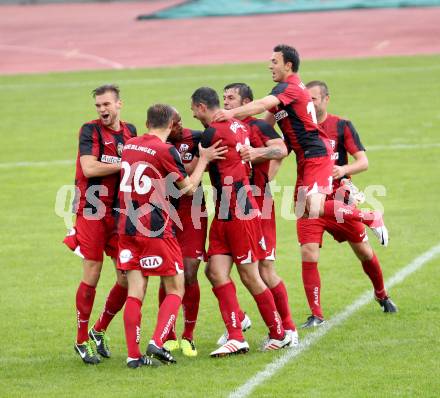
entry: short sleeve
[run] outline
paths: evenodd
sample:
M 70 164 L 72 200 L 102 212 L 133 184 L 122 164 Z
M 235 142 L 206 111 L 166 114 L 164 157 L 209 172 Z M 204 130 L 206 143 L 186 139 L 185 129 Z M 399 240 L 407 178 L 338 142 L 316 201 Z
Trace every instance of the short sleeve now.
M 352 155 L 357 152 L 361 151 L 365 151 L 365 149 L 355 128 L 351 122 L 352 121 L 346 121 L 345 125 L 344 134 L 344 145 L 349 153 Z
M 208 127 L 203 133 L 201 137 L 201 143 L 202 147 L 207 148 L 211 146 L 214 142 L 214 138 L 216 131 L 216 129 L 212 127 Z
M 178 176 L 177 181 L 180 181 L 187 177 L 188 175 L 181 160 L 180 156 L 177 150 L 174 146 L 170 146 L 168 150 L 168 156 L 164 156 L 162 163 L 164 167 L 168 173 L 176 173 Z
M 96 125 L 88 123 L 83 125 L 80 130 L 79 137 L 79 156 L 87 155 L 91 155 L 99 157 L 99 142 L 98 133 L 96 129 Z
M 281 138 L 275 130 L 270 124 L 263 120 L 256 120 L 249 122 L 252 127 L 257 133 L 263 142 L 264 145 L 268 141 L 274 139 L 279 139 Z
M 137 131 L 136 127 L 132 124 L 131 123 L 127 123 L 126 125 L 130 133 L 131 137 L 136 137 L 137 135 Z
M 272 90 L 270 94 L 278 98 L 278 99 L 283 105 L 287 105 L 294 102 L 298 99 L 298 95 L 296 87 L 292 84 L 288 84 L 287 82 L 281 82 L 276 85 Z

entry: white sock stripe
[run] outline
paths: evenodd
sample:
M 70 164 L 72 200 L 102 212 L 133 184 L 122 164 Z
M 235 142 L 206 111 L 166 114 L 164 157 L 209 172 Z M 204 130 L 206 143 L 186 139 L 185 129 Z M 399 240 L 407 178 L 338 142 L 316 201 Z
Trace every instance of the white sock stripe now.
M 331 329 L 340 324 L 364 306 L 373 300 L 373 296 L 370 290 L 361 295 L 351 304 L 347 306 L 344 310 L 322 325 L 315 331 L 307 335 L 300 343 L 297 349 L 291 349 L 266 366 L 263 370 L 259 372 L 252 377 L 245 383 L 230 393 L 229 398 L 241 398 L 249 396 L 254 389 L 268 380 L 286 365 L 290 361 L 301 354 L 325 335 Z M 440 243 L 422 254 L 400 270 L 389 279 L 385 284 L 386 288 L 389 288 L 404 281 L 407 277 L 422 267 L 431 260 L 440 254 Z

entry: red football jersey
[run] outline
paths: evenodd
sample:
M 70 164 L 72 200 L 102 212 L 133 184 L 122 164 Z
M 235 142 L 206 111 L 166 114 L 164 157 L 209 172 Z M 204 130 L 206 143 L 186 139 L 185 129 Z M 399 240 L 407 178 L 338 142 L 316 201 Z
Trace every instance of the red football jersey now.
M 309 93 L 304 85 L 301 81 L 298 75 L 290 75 L 285 82 L 278 83 L 272 90 L 270 94 L 275 96 L 280 100 L 280 104 L 276 108 L 269 110 L 273 114 L 284 136 L 285 142 L 289 151 L 293 150 L 297 158 L 297 163 L 301 163 L 303 159 L 321 157 L 330 155 L 323 140 L 325 139 L 325 133 L 320 130 L 312 116 L 315 115 L 315 109 Z
M 80 157 L 84 155 L 94 155 L 100 162 L 107 163 L 116 163 L 120 162 L 123 147 L 125 142 L 137 135 L 135 126 L 121 121 L 121 127 L 119 131 L 115 131 L 103 125 L 101 120 L 97 119 L 84 124 L 81 128 L 79 134 L 79 145 L 76 166 L 75 184 L 77 188 L 73 206 L 74 213 L 79 214 L 86 209 L 88 214 L 98 215 L 111 214 L 113 208 L 118 208 L 118 191 L 120 174 L 116 173 L 102 177 L 94 177 L 88 178 L 84 176 L 80 162 Z
M 351 121 L 343 119 L 338 116 L 330 114 L 327 114 L 326 119 L 321 123 L 319 125 L 323 130 L 330 141 L 334 153 L 333 157 L 335 161 L 335 165 L 342 166 L 348 164 L 348 153 L 352 155 L 357 152 L 361 151 L 365 151 L 365 149 L 361 142 L 358 134 Z
M 179 153 L 182 160 L 183 164 L 191 163 L 194 157 L 198 157 L 198 144 L 200 143 L 201 139 L 202 132 L 200 131 L 184 128 L 182 134 L 182 140 L 172 143 L 176 148 Z M 182 211 L 190 211 L 189 209 L 192 205 L 194 197 L 186 195 L 176 201 L 175 205 L 179 212 Z M 204 204 L 203 197 L 200 203 L 200 198 L 197 198 L 195 202 Z
M 252 117 L 247 117 L 241 121 L 250 127 L 251 132 L 250 139 L 251 146 L 255 148 L 264 147 L 269 140 L 281 138 L 272 126 L 263 120 Z M 268 186 L 269 180 L 268 174 L 269 170 L 270 160 L 266 160 L 266 161 L 252 165 L 250 180 L 251 184 L 259 189 L 259 191 L 255 198 L 261 211 L 265 195 L 271 196 L 269 185 Z
M 249 166 L 241 158 L 239 151 L 243 145 L 250 145 L 250 141 L 249 136 L 250 132 L 248 126 L 235 118 L 228 121 L 216 122 L 209 125 L 202 135 L 201 145 L 206 148 L 210 146 L 219 140 L 222 140 L 221 145 L 228 147 L 228 151 L 225 156 L 226 159 L 210 162 L 209 167 L 209 171 L 211 182 L 216 191 L 217 196 L 215 200 L 215 218 L 222 220 L 229 220 L 249 217 L 253 209 L 259 209 L 252 194 L 249 179 Z
M 121 164 L 121 179 L 119 195 L 120 203 L 120 211 L 118 231 L 120 235 L 141 236 L 147 237 L 168 238 L 175 237 L 174 222 L 176 214 L 170 203 L 170 196 L 175 196 L 178 192 L 174 186 L 174 182 L 183 180 L 187 175 L 176 148 L 170 144 L 162 142 L 157 136 L 147 134 L 129 140 L 124 147 Z
M 348 164 L 348 153 L 352 155 L 357 152 L 361 151 L 365 151 L 365 149 L 361 142 L 358 134 L 352 123 L 348 120 L 343 119 L 336 115 L 328 114 L 327 115 L 326 119 L 321 123 L 319 125 L 328 138 L 334 152 L 331 158 L 335 160 L 335 165 L 342 166 Z M 339 188 L 341 179 L 333 179 L 333 189 L 334 191 Z M 349 176 L 344 176 L 343 178 L 351 177 Z

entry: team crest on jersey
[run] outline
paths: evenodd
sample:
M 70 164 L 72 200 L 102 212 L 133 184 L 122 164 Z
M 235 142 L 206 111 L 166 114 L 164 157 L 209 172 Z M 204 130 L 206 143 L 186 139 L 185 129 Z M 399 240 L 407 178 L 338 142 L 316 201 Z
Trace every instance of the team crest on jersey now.
M 140 259 L 140 266 L 145 269 L 154 269 L 159 267 L 163 262 L 163 261 L 162 257 L 158 256 L 150 256 L 148 257 L 144 257 Z
M 230 129 L 235 133 L 237 133 L 238 128 L 239 129 L 243 129 L 241 130 L 247 131 L 245 127 L 243 125 L 236 121 L 235 121 L 230 125 Z
M 181 144 L 178 150 L 180 153 L 184 153 L 185 152 L 189 149 L 189 145 L 187 144 Z
M 288 117 L 288 113 L 284 110 L 282 110 L 274 114 L 275 120 L 278 122 L 283 119 L 287 117 Z
M 117 145 L 117 153 L 120 157 L 122 155 L 123 147 L 124 149 L 124 144 L 120 142 Z
M 192 160 L 193 156 L 191 153 L 188 152 L 184 154 L 183 153 L 182 160 L 188 161 Z

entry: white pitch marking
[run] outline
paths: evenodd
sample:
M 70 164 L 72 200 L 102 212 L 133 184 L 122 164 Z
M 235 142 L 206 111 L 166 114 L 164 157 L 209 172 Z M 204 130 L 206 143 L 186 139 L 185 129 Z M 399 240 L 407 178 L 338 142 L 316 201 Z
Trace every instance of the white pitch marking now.
M 425 143 L 421 144 L 400 144 L 378 145 L 374 145 L 366 147 L 367 151 L 373 151 L 394 150 L 403 150 L 424 149 L 436 148 L 440 147 L 440 143 Z
M 51 161 L 28 161 L 18 162 L 4 163 L 0 163 L 0 168 L 8 168 L 29 167 L 42 167 L 58 165 L 72 165 L 76 162 L 73 160 L 53 160 Z
M 19 90 L 24 90 L 27 92 L 32 89 L 59 89 L 95 86 L 97 81 L 70 81 L 72 82 L 36 83 L 12 83 L 0 84 L 0 89 Z M 423 73 L 440 70 L 440 63 L 424 67 L 420 66 L 373 68 L 364 71 L 365 73 L 376 74 L 380 72 L 393 74 L 397 72 L 414 73 Z M 117 81 L 120 86 L 139 85 L 150 85 L 180 80 L 184 78 L 178 72 L 174 76 L 166 77 L 156 77 L 132 79 L 121 79 Z M 228 80 L 242 77 L 250 80 L 255 79 L 255 80 L 267 78 L 267 72 L 255 73 L 249 73 L 240 72 L 230 75 L 222 75 L 222 79 Z M 358 73 L 358 70 L 341 68 L 337 70 L 321 70 L 313 71 L 313 75 L 327 76 L 354 74 Z M 199 82 L 202 78 L 198 75 L 184 77 L 185 81 L 192 81 Z M 204 74 L 203 80 L 207 81 L 218 78 L 218 75 L 212 75 Z M 180 66 L 166 66 L 165 68 L 169 70 L 178 69 Z M 60 50 L 41 49 L 49 52 L 53 52 L 60 54 Z M 118 64 L 117 69 L 123 68 L 123 65 Z M 6 46 L 0 44 L 0 50 Z M 149 67 L 144 69 L 158 69 Z M 94 56 L 83 54 L 92 58 Z M 312 77 L 312 71 L 308 74 Z M 64 55 L 70 53 L 66 51 Z M 14 48 L 19 46 L 10 46 Z
M 48 54 L 55 55 L 63 57 L 67 59 L 85 59 L 93 61 L 103 65 L 109 66 L 114 69 L 123 69 L 124 65 L 114 61 L 101 57 L 92 54 L 82 53 L 78 49 L 62 50 L 58 50 L 43 48 L 26 46 L 8 45 L 0 45 L 0 49 L 24 52 L 29 52 L 39 54 Z
M 316 331 L 309 334 L 301 341 L 300 346 L 296 349 L 290 349 L 284 354 L 269 364 L 261 371 L 256 374 L 241 386 L 230 393 L 229 398 L 243 398 L 249 396 L 255 388 L 264 383 L 273 376 L 280 370 L 290 361 L 297 357 L 327 334 L 333 328 L 339 325 L 352 315 L 358 311 L 364 306 L 373 300 L 371 291 L 367 291 L 342 311 L 317 329 Z M 389 279 L 385 284 L 388 289 L 404 281 L 407 277 L 422 267 L 431 260 L 440 254 L 440 243 L 422 254 L 400 270 Z
M 374 46 L 374 49 L 377 50 L 381 50 L 389 46 L 390 42 L 389 40 L 385 40 L 378 43 L 378 44 Z
M 27 161 L 4 163 L 0 163 L 0 168 L 6 168 L 29 167 L 43 167 L 55 165 L 71 165 L 76 162 L 73 160 L 54 160 L 50 161 Z M 438 148 L 440 147 L 440 143 L 428 143 L 424 144 L 398 144 L 370 146 L 366 150 L 370 151 L 404 150 L 423 149 Z

